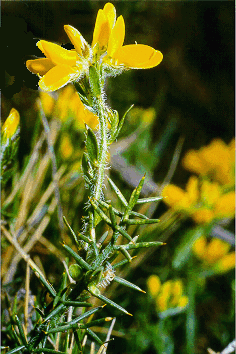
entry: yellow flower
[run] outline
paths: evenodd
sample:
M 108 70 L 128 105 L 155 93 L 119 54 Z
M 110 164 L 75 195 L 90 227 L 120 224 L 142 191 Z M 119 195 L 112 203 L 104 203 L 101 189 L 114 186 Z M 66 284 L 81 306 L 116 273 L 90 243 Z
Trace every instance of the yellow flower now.
M 89 64 L 90 48 L 78 31 L 71 26 L 65 26 L 66 32 L 70 34 L 69 37 L 76 48 L 76 50 L 67 50 L 54 43 L 43 40 L 41 40 L 36 44 L 46 57 L 47 58 L 43 58 L 32 60 L 28 60 L 26 63 L 27 68 L 32 72 L 39 75 L 41 78 L 39 82 L 40 88 L 45 91 L 54 91 L 64 86 L 71 81 L 79 80 L 89 69 Z
M 171 308 L 181 307 L 185 307 L 188 302 L 188 297 L 183 295 L 183 284 L 181 280 L 169 280 L 161 285 L 160 278 L 155 275 L 151 275 L 148 280 L 148 287 L 151 294 L 155 299 L 156 304 L 158 312 L 163 312 Z
M 186 196 L 185 191 L 180 188 L 179 187 L 172 184 L 168 184 L 170 185 L 165 186 L 163 190 L 162 191 L 163 201 L 171 207 L 176 208 L 174 207 L 178 208 L 179 203 L 184 200 L 186 200 L 185 197 Z
M 186 190 L 187 196 L 189 200 L 189 204 L 191 204 L 191 205 L 197 202 L 199 198 L 199 183 L 198 178 L 194 177 L 196 176 L 191 176 L 188 181 L 186 186 Z
M 183 289 L 183 285 L 181 280 L 176 280 L 172 282 L 172 297 L 169 304 L 170 307 L 174 307 L 178 306 L 179 301 L 182 295 Z
M 36 44 L 46 57 L 33 60 L 28 60 L 26 63 L 27 68 L 32 72 L 40 76 L 39 87 L 45 91 L 54 91 L 73 81 L 79 81 L 84 75 L 89 76 L 89 67 L 96 62 L 109 66 L 123 68 L 123 67 L 140 69 L 151 68 L 157 65 L 161 62 L 163 57 L 161 53 L 150 46 L 138 44 L 123 46 L 125 31 L 125 25 L 122 15 L 116 21 L 116 12 L 115 8 L 111 3 L 107 3 L 104 8 L 99 10 L 97 16 L 93 35 L 92 48 L 91 48 L 78 30 L 69 25 L 65 25 L 64 28 L 71 42 L 74 46 L 75 50 L 67 50 L 54 43 L 43 40 L 41 40 Z M 107 54 L 103 55 L 106 50 Z
M 75 124 L 78 129 L 84 129 L 85 123 L 92 129 L 97 129 L 99 122 L 98 117 L 86 108 L 83 104 L 78 94 L 72 85 L 69 85 L 63 89 L 59 94 L 55 110 L 56 110 L 56 115 L 63 121 L 67 120 L 69 117 L 73 117 Z
M 106 3 L 103 9 L 99 9 L 96 20 L 95 25 L 93 36 L 92 46 L 93 48 L 96 44 L 98 47 L 98 51 L 104 52 L 107 48 L 108 42 L 111 32 L 111 31 L 115 24 L 116 18 L 116 10 L 114 6 L 110 3 Z
M 235 143 L 234 139 L 228 146 L 220 139 L 214 139 L 208 146 L 202 147 L 199 151 L 194 150 L 190 150 L 185 156 L 183 160 L 183 166 L 187 169 L 191 171 L 204 176 L 208 176 L 212 178 L 218 182 L 224 185 L 230 184 L 234 184 L 234 176 L 235 154 Z
M 177 212 L 181 212 L 187 214 L 192 217 L 195 222 L 201 224 L 211 223 L 214 219 L 231 218 L 234 216 L 235 210 L 235 192 L 233 191 L 224 194 L 224 188 L 217 183 L 203 180 L 201 184 L 197 177 L 191 176 L 187 182 L 186 191 L 174 185 L 168 185 L 162 190 L 163 201 Z
M 184 308 L 185 307 L 186 307 L 189 301 L 188 297 L 186 296 L 181 296 L 178 303 L 178 307 Z
M 40 91 L 40 97 L 42 104 L 43 110 L 46 116 L 50 116 L 52 113 L 55 106 L 55 100 L 49 93 L 42 91 Z
M 16 109 L 12 108 L 9 115 L 6 120 L 2 127 L 2 137 L 3 141 L 2 141 L 4 144 L 7 140 L 8 139 L 13 139 L 18 130 L 19 126 L 20 117 L 19 113 Z
M 208 263 L 208 264 L 212 264 L 219 260 L 221 258 L 229 252 L 230 246 L 229 244 L 219 239 L 215 238 L 214 237 L 208 245 L 207 250 L 206 248 L 205 258 Z
M 213 210 L 203 207 L 192 211 L 191 216 L 196 223 L 200 224 L 204 224 L 209 223 L 214 219 L 215 215 L 213 211 Z
M 189 150 L 184 157 L 182 161 L 183 166 L 188 170 L 192 172 L 196 172 L 198 174 L 207 175 L 208 171 L 209 170 L 207 165 L 201 159 L 199 156 L 198 152 L 194 150 Z
M 116 67 L 124 67 L 128 69 L 145 69 L 154 67 L 158 65 L 162 61 L 163 57 L 162 53 L 147 45 L 139 44 L 123 45 L 124 40 L 125 36 L 125 25 L 123 17 L 119 16 L 113 27 L 112 27 L 107 46 L 107 55 L 102 60 L 109 65 Z
M 163 311 L 167 310 L 168 306 L 168 302 L 171 295 L 171 291 L 172 283 L 169 279 L 169 281 L 167 281 L 162 285 L 160 293 L 157 298 L 156 300 L 157 306 L 158 304 L 159 311 L 163 312 Z
M 187 211 L 192 205 L 193 204 L 197 202 L 199 196 L 198 187 L 198 180 L 195 176 L 191 176 L 187 184 L 186 188 L 186 192 L 180 188 L 172 184 L 165 186 L 162 192 L 162 194 L 164 202 L 178 211 L 185 210 Z
M 227 193 L 220 196 L 220 197 L 216 203 L 215 208 L 215 213 L 218 218 L 231 217 L 233 217 L 235 213 L 235 192 L 233 191 L 228 193 Z
M 205 179 L 202 183 L 201 188 L 201 199 L 206 205 L 211 206 L 215 204 L 219 199 L 221 194 L 221 190 L 220 187 L 218 183 L 212 183 L 206 180 Z
M 159 277 L 155 275 L 152 275 L 148 278 L 147 283 L 149 290 L 150 294 L 154 297 L 157 295 L 161 287 L 161 283 Z
M 192 250 L 195 255 L 200 259 L 204 259 L 206 251 L 207 244 L 207 240 L 205 236 L 201 236 L 195 241 L 192 247 Z
M 228 254 L 221 258 L 221 260 L 216 264 L 215 269 L 217 271 L 223 273 L 235 268 L 235 252 L 232 252 Z
M 230 246 L 228 243 L 214 237 L 209 243 L 204 235 L 200 237 L 200 238 L 196 240 L 192 247 L 192 250 L 196 257 L 203 262 L 203 266 L 210 268 L 218 272 L 225 272 L 229 270 L 234 267 L 235 259 L 235 252 L 228 253 L 230 248 Z
M 70 138 L 68 134 L 64 134 L 62 138 L 60 146 L 60 150 L 61 154 L 64 159 L 69 159 L 73 153 L 74 149 Z

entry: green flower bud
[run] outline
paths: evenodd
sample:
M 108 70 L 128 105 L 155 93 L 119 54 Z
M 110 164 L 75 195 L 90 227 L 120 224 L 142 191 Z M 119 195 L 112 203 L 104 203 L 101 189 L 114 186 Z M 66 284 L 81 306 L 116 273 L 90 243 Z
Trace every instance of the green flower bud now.
M 69 273 L 72 278 L 77 281 L 81 279 L 83 275 L 83 271 L 81 267 L 77 264 L 72 264 L 69 268 Z

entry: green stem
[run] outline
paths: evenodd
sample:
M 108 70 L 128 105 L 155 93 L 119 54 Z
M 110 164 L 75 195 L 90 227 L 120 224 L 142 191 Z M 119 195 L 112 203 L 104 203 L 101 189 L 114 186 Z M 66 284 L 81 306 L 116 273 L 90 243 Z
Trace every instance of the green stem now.
M 187 353 L 193 353 L 195 349 L 194 350 L 195 346 L 196 326 L 195 303 L 196 291 L 196 286 L 197 288 L 196 281 L 196 276 L 194 277 L 193 275 L 189 275 L 188 284 L 188 292 L 189 302 L 187 310 L 186 329 L 187 349 Z
M 99 134 L 100 138 L 99 149 L 98 163 L 96 181 L 94 193 L 94 198 L 99 201 L 102 192 L 102 188 L 105 175 L 106 156 L 108 144 L 107 143 L 107 125 L 106 118 L 104 112 L 104 103 L 101 97 L 97 100 L 97 109 L 99 113 L 98 115 L 99 117 Z

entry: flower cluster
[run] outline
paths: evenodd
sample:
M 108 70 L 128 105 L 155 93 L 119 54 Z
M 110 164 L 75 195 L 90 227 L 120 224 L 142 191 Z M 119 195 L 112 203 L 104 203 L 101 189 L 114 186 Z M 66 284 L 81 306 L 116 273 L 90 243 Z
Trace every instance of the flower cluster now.
M 183 308 L 187 306 L 188 302 L 188 297 L 183 294 L 183 284 L 181 280 L 171 280 L 167 281 L 162 284 L 158 276 L 156 275 L 151 275 L 148 279 L 147 283 L 149 292 L 154 299 L 156 304 L 156 308 L 158 312 L 163 312 L 169 309 L 178 308 Z
M 100 66 L 102 72 L 112 75 L 113 70 L 115 75 L 124 69 L 143 69 L 155 67 L 162 61 L 162 53 L 147 45 L 139 44 L 123 45 L 125 34 L 125 26 L 123 17 L 119 16 L 116 20 L 116 8 L 110 3 L 106 3 L 103 9 L 98 10 L 93 36 L 92 46 L 90 46 L 78 30 L 69 25 L 65 25 L 64 28 L 70 40 L 74 47 L 74 50 L 67 50 L 56 44 L 41 39 L 37 44 L 38 48 L 44 53 L 45 57 L 26 61 L 27 68 L 32 72 L 40 76 L 39 87 L 45 91 L 54 91 L 64 86 L 69 82 L 78 81 L 85 76 L 89 76 L 89 71 L 92 66 Z
M 172 184 L 168 185 L 163 189 L 162 194 L 166 203 L 176 211 L 192 217 L 195 222 L 200 223 L 209 223 L 215 219 L 232 218 L 235 212 L 235 192 L 231 191 L 225 194 L 222 188 L 218 183 L 205 180 L 202 181 L 195 176 L 191 176 L 186 186 L 186 190 L 185 191 L 178 187 Z
M 229 252 L 230 248 L 229 244 L 219 239 L 213 238 L 209 242 L 205 236 L 201 236 L 201 237 L 197 239 L 193 245 L 192 250 L 194 254 L 202 263 L 203 268 L 211 268 L 213 271 L 222 273 L 230 270 L 235 267 L 235 252 Z
M 235 209 L 235 194 L 233 182 L 234 150 L 233 151 L 234 142 L 231 142 L 228 146 L 220 140 L 215 140 L 210 145 L 199 150 L 198 152 L 193 150 L 187 153 L 183 160 L 183 163 L 185 167 L 201 175 L 199 177 L 191 176 L 188 181 L 186 187 L 186 191 L 173 184 L 168 185 L 163 189 L 162 194 L 166 203 L 176 211 L 192 217 L 195 222 L 200 223 L 209 223 L 215 220 L 225 218 L 230 218 L 234 217 Z
M 234 185 L 235 165 L 235 139 L 232 140 L 229 145 L 225 144 L 221 139 L 215 139 L 207 146 L 203 147 L 199 150 L 190 150 L 185 156 L 182 162 L 184 167 L 188 170 L 202 176 L 206 176 L 222 185 Z

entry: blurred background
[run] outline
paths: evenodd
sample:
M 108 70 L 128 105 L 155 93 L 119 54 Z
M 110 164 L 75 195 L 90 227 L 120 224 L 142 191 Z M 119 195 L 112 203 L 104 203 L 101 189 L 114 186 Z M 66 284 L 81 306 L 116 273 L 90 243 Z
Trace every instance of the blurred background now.
M 122 115 L 133 103 L 138 109 L 128 116 L 120 138 L 111 151 L 111 174 L 127 197 L 142 174 L 147 171 L 147 182 L 145 186 L 143 197 L 158 191 L 165 178 L 183 188 L 190 175 L 178 161 L 190 149 L 198 149 L 208 144 L 215 138 L 220 138 L 228 145 L 234 136 L 234 1 L 113 1 L 118 15 L 123 15 L 126 26 L 125 44 L 140 43 L 149 45 L 163 52 L 164 59 L 159 66 L 148 70 L 131 70 L 108 80 L 106 92 L 108 103 Z M 36 98 L 39 97 L 38 78 L 27 70 L 25 64 L 26 60 L 44 56 L 35 44 L 41 39 L 54 42 L 68 49 L 73 49 L 62 26 L 69 23 L 80 31 L 88 43 L 92 43 L 92 37 L 97 11 L 104 6 L 105 1 L 2 1 L 2 56 L 1 75 L 2 97 L 2 121 L 6 120 L 12 106 L 19 111 L 21 129 L 18 154 L 19 170 L 21 172 L 32 147 L 32 139 L 38 115 L 35 105 Z M 199 315 L 196 340 L 194 352 L 198 354 L 206 353 L 208 347 L 222 349 L 231 339 L 234 328 L 234 319 L 230 317 L 233 274 L 229 278 L 219 276 L 211 278 L 201 296 L 196 310 Z M 119 339 L 110 344 L 110 353 L 161 353 L 157 348 L 159 344 L 153 342 L 155 331 L 149 328 L 144 330 L 143 324 L 146 301 L 143 294 L 134 298 L 132 291 L 126 293 L 118 290 L 116 295 L 131 312 L 138 308 L 133 319 L 122 316 L 117 321 L 117 331 L 122 328 Z M 183 233 L 193 222 L 187 220 L 177 230 L 172 230 L 165 237 L 168 241 L 168 248 L 155 251 L 134 267 L 129 279 L 147 291 L 146 278 L 153 273 L 162 273 L 162 281 L 166 281 L 172 275 L 185 278 L 184 270 L 173 271 L 171 267 L 174 251 Z M 184 315 L 179 315 L 170 326 L 175 346 L 175 354 L 186 352 L 185 345 Z M 148 210 L 157 218 L 168 209 L 164 203 L 160 203 L 157 209 Z M 78 207 L 75 214 L 70 214 L 75 227 L 79 227 L 79 223 L 74 219 L 83 214 L 82 207 Z M 52 271 L 51 279 L 55 281 L 61 272 L 62 266 L 55 266 Z M 50 225 L 45 232 L 45 237 L 50 239 L 50 233 L 57 228 Z M 150 229 L 147 236 L 151 239 L 156 239 L 155 231 Z M 69 195 L 63 197 L 69 210 Z M 148 320 L 155 324 L 156 318 L 154 314 Z M 227 228 L 233 232 L 234 226 L 231 222 Z M 174 164 L 172 173 L 168 176 L 171 163 Z M 172 353 L 172 341 L 166 353 Z M 158 332 L 164 329 L 155 327 Z M 51 242 L 57 237 L 52 235 Z M 117 151 L 121 151 L 121 155 L 117 156 Z

